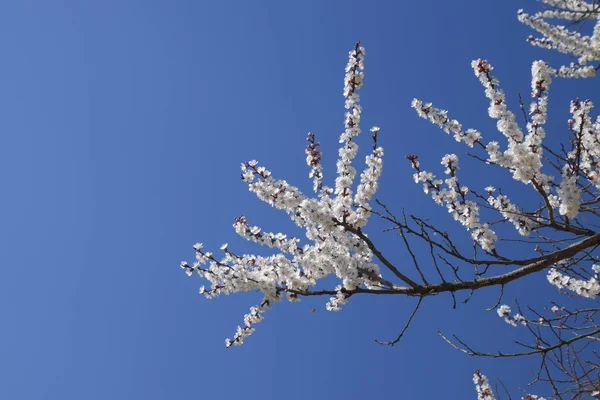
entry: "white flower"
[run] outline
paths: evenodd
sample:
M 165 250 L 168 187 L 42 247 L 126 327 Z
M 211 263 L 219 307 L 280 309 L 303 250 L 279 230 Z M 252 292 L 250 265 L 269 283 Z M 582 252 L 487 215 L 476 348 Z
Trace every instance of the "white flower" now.
M 500 317 L 505 317 L 505 316 L 510 314 L 511 312 L 511 308 L 507 305 L 501 305 L 501 306 L 497 308 L 497 312 Z
M 482 374 L 478 371 L 475 371 L 473 381 L 475 384 L 478 397 L 477 396 L 478 400 L 495 400 L 495 397 L 493 393 L 492 389 L 486 376 Z
M 593 299 L 600 294 L 600 284 L 595 276 L 590 278 L 591 279 L 586 280 L 575 278 L 563 274 L 555 268 L 552 268 L 548 273 L 547 278 L 550 283 L 561 289 L 565 288 L 583 297 L 589 298 Z

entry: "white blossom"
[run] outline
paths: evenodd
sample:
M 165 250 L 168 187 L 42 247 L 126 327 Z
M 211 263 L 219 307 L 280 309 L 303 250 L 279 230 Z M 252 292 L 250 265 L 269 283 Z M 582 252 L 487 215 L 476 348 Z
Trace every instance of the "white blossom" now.
M 567 289 L 583 297 L 594 299 L 600 294 L 600 283 L 597 278 L 593 276 L 586 280 L 586 279 L 575 278 L 568 275 L 564 274 L 557 268 L 553 268 L 549 270 L 547 277 L 548 281 L 559 289 Z
M 494 400 L 496 399 L 493 393 L 492 389 L 486 376 L 482 374 L 477 370 L 474 374 L 473 381 L 475 385 L 477 393 L 477 400 Z
M 575 30 L 570 30 L 561 25 L 553 25 L 547 21 L 551 19 L 563 19 L 569 21 L 578 20 L 584 13 L 592 11 L 596 5 L 583 0 L 572 1 L 540 0 L 553 8 L 527 15 L 522 9 L 518 13 L 518 19 L 541 34 L 540 39 L 531 36 L 527 39 L 534 45 L 545 48 L 558 50 L 560 52 L 576 56 L 578 65 L 582 66 L 590 62 L 600 60 L 600 16 L 596 12 L 592 36 L 586 36 Z M 588 67 L 580 76 L 593 76 L 595 72 Z M 571 76 L 576 75 L 578 67 L 572 65 L 570 68 L 573 72 Z M 566 74 L 566 69 L 561 73 Z
M 300 294 L 317 284 L 318 280 L 334 275 L 342 282 L 336 289 L 336 294 L 326 304 L 327 310 L 338 311 L 349 300 L 346 291 L 361 287 L 376 289 L 381 287 L 379 267 L 373 262 L 373 254 L 364 241 L 344 227 L 358 229 L 367 223 L 370 213 L 369 202 L 378 189 L 378 181 L 382 171 L 383 148 L 374 145 L 372 153 L 365 158 L 366 164 L 354 195 L 351 189 L 357 170 L 351 164 L 359 149 L 354 140 L 360 132 L 361 109 L 357 92 L 363 85 L 364 49 L 358 44 L 350 53 L 344 84 L 345 105 L 348 110 L 345 116 L 345 129 L 341 136 L 335 189 L 331 190 L 322 184 L 321 154 L 314 134 L 309 133 L 306 154 L 314 189 L 319 195 L 315 198 L 310 198 L 284 180 L 275 179 L 270 171 L 255 160 L 241 164 L 242 179 L 259 199 L 284 212 L 305 231 L 306 243 L 302 244 L 299 238 L 289 237 L 283 233 L 266 232 L 258 226 L 249 224 L 243 215 L 235 218 L 233 226 L 237 234 L 250 241 L 276 249 L 277 253 L 270 256 L 260 256 L 251 254 L 235 255 L 226 243 L 221 246 L 224 256 L 218 260 L 199 243 L 194 246 L 196 261 L 192 267 L 185 262 L 180 265 L 189 276 L 195 271 L 211 283 L 210 288 L 201 288 L 200 293 L 209 299 L 224 294 L 259 290 L 264 295 L 260 305 L 252 307 L 244 317 L 244 325 L 237 328 L 234 338 L 226 340 L 226 346 L 239 345 L 254 332 L 254 325 L 262 320 L 264 313 L 270 304 L 281 299 L 285 292 L 289 301 L 297 302 Z M 375 144 L 380 127 L 371 128 Z
M 450 177 L 444 180 L 445 187 L 442 187 L 442 181 L 435 179 L 435 175 L 430 172 L 421 170 L 415 155 L 408 157 L 412 165 L 416 172 L 412 175 L 416 183 L 424 182 L 423 188 L 424 192 L 430 194 L 435 203 L 445 206 L 454 219 L 462 224 L 466 229 L 470 231 L 472 239 L 485 251 L 490 251 L 494 250 L 497 237 L 494 231 L 489 227 L 487 223 L 481 223 L 479 216 L 479 206 L 476 202 L 467 199 L 468 187 L 460 184 L 456 176 L 456 172 L 458 168 L 458 157 L 454 154 L 447 154 L 442 158 L 441 163 L 445 168 L 444 173 Z

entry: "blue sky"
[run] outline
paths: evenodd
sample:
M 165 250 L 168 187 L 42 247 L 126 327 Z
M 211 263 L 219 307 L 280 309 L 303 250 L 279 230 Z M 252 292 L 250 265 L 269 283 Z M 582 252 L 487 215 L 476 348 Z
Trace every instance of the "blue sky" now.
M 256 293 L 206 300 L 197 294 L 201 281 L 184 275 L 178 262 L 193 259 L 192 244 L 199 241 L 215 250 L 224 242 L 241 252 L 261 251 L 237 238 L 231 227 L 234 217 L 242 213 L 268 230 L 294 230 L 282 214 L 253 198 L 239 178 L 239 163 L 255 158 L 281 177 L 309 192 L 311 186 L 304 160 L 305 134 L 312 130 L 323 144 L 326 179 L 332 183 L 338 136 L 343 129 L 342 83 L 348 51 L 359 38 L 367 49 L 365 87 L 362 91 L 363 127 L 381 125 L 380 139 L 386 153 L 379 197 L 399 213 L 402 208 L 437 220 L 441 226 L 454 226 L 445 211 L 436 207 L 411 180 L 412 172 L 404 156 L 415 152 L 434 172 L 445 152 L 465 152 L 455 141 L 416 116 L 409 103 L 414 96 L 448 109 L 466 125 L 480 129 L 488 137 L 495 135 L 494 123 L 487 118 L 487 102 L 469 64 L 473 58 L 488 58 L 514 106 L 517 93 L 528 94 L 531 60 L 563 58 L 528 45 L 524 39 L 531 33 L 515 19 L 517 8 L 536 9 L 536 1 L 493 2 L 477 0 L 420 2 L 378 1 L 119 1 L 3 1 L 0 7 L 0 112 L 2 197 L 0 307 L 4 327 L 0 332 L 0 399 L 142 399 L 243 398 L 250 399 L 457 398 L 476 398 L 470 376 L 476 368 L 516 390 L 529 381 L 528 368 L 536 363 L 468 358 L 439 340 L 434 330 L 457 334 L 483 349 L 509 348 L 518 332 L 484 309 L 496 302 L 497 290 L 487 290 L 453 311 L 449 297 L 429 298 L 404 341 L 394 348 L 376 345 L 371 339 L 391 339 L 401 330 L 415 300 L 403 298 L 355 298 L 339 313 L 325 312 L 325 299 L 276 304 L 243 347 L 225 350 L 224 339 L 232 336 L 248 307 L 259 301 Z M 599 83 L 558 81 L 552 88 L 550 111 L 557 123 L 549 135 L 564 135 L 570 98 L 592 96 Z M 407 260 L 397 237 L 379 233 L 383 227 L 375 222 L 367 230 L 399 266 Z M 509 288 L 508 297 L 542 298 L 551 292 L 541 275 Z M 472 188 L 483 187 L 492 172 L 471 168 Z

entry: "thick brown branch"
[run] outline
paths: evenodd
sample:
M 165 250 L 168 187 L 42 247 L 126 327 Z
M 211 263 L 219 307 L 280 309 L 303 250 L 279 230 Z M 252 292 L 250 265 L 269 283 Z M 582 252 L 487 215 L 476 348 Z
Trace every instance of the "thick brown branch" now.
M 342 292 L 350 295 L 362 293 L 379 294 L 386 294 L 419 295 L 423 296 L 449 292 L 454 292 L 464 290 L 475 290 L 480 288 L 506 284 L 530 274 L 540 271 L 558 262 L 572 257 L 580 252 L 592 247 L 600 245 L 600 232 L 595 235 L 573 244 L 567 247 L 544 256 L 537 261 L 512 271 L 499 275 L 471 280 L 437 283 L 439 284 L 420 285 L 406 277 L 401 273 L 379 253 L 381 257 L 391 266 L 392 271 L 397 271 L 398 277 L 411 286 L 409 287 L 395 286 L 389 289 L 384 289 L 380 290 L 357 288 L 353 290 L 342 289 Z M 280 289 L 288 291 L 296 294 L 305 296 L 326 295 L 334 295 L 338 292 L 334 290 L 308 291 L 300 291 L 283 288 Z M 365 241 L 369 247 L 372 245 L 375 253 L 377 250 L 370 240 L 369 240 L 361 231 L 359 237 Z

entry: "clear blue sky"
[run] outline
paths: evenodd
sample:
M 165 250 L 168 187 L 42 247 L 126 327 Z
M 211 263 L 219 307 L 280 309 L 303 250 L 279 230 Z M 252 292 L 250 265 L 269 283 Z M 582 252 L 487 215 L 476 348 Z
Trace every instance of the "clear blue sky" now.
M 530 93 L 530 61 L 540 58 L 556 60 L 555 54 L 532 48 L 523 40 L 531 33 L 515 19 L 518 7 L 537 8 L 535 1 L 282 1 L 46 1 L 4 0 L 0 6 L 0 175 L 2 179 L 0 249 L 0 399 L 20 400 L 113 399 L 351 399 L 358 398 L 415 399 L 475 399 L 471 375 L 476 368 L 516 389 L 527 382 L 529 364 L 468 358 L 438 340 L 435 329 L 458 334 L 483 349 L 508 348 L 518 332 L 484 309 L 495 302 L 497 291 L 488 290 L 454 311 L 448 296 L 429 299 L 402 343 L 392 348 L 373 344 L 372 338 L 392 339 L 403 325 L 415 300 L 403 298 L 355 298 L 339 313 L 325 312 L 325 299 L 277 304 L 243 347 L 225 350 L 224 343 L 259 296 L 251 294 L 206 300 L 196 293 L 202 281 L 184 275 L 178 262 L 193 259 L 192 244 L 199 240 L 215 250 L 225 241 L 238 251 L 261 251 L 237 238 L 230 225 L 240 213 L 270 230 L 293 228 L 282 214 L 253 198 L 239 178 L 239 163 L 256 157 L 277 175 L 308 191 L 311 186 L 304 161 L 305 134 L 312 130 L 323 144 L 326 179 L 333 179 L 338 135 L 343 128 L 342 82 L 348 51 L 359 38 L 367 49 L 365 87 L 362 92 L 364 129 L 377 124 L 386 154 L 380 198 L 398 212 L 403 209 L 439 219 L 441 226 L 454 226 L 445 211 L 436 207 L 412 181 L 406 154 L 417 153 L 429 168 L 440 173 L 439 160 L 447 151 L 463 153 L 464 148 L 413 113 L 408 104 L 415 96 L 449 109 L 466 125 L 482 130 L 488 139 L 496 135 L 482 91 L 469 65 L 472 58 L 489 58 L 514 106 L 517 93 Z M 558 82 L 552 88 L 550 111 L 559 123 L 551 134 L 564 135 L 569 98 L 591 96 L 598 88 L 597 82 Z M 398 265 L 408 262 L 397 237 L 378 233 L 382 226 L 371 224 L 368 231 Z M 536 276 L 508 291 L 541 298 L 548 290 L 543 276 Z M 481 172 L 468 185 L 477 188 L 489 183 Z

